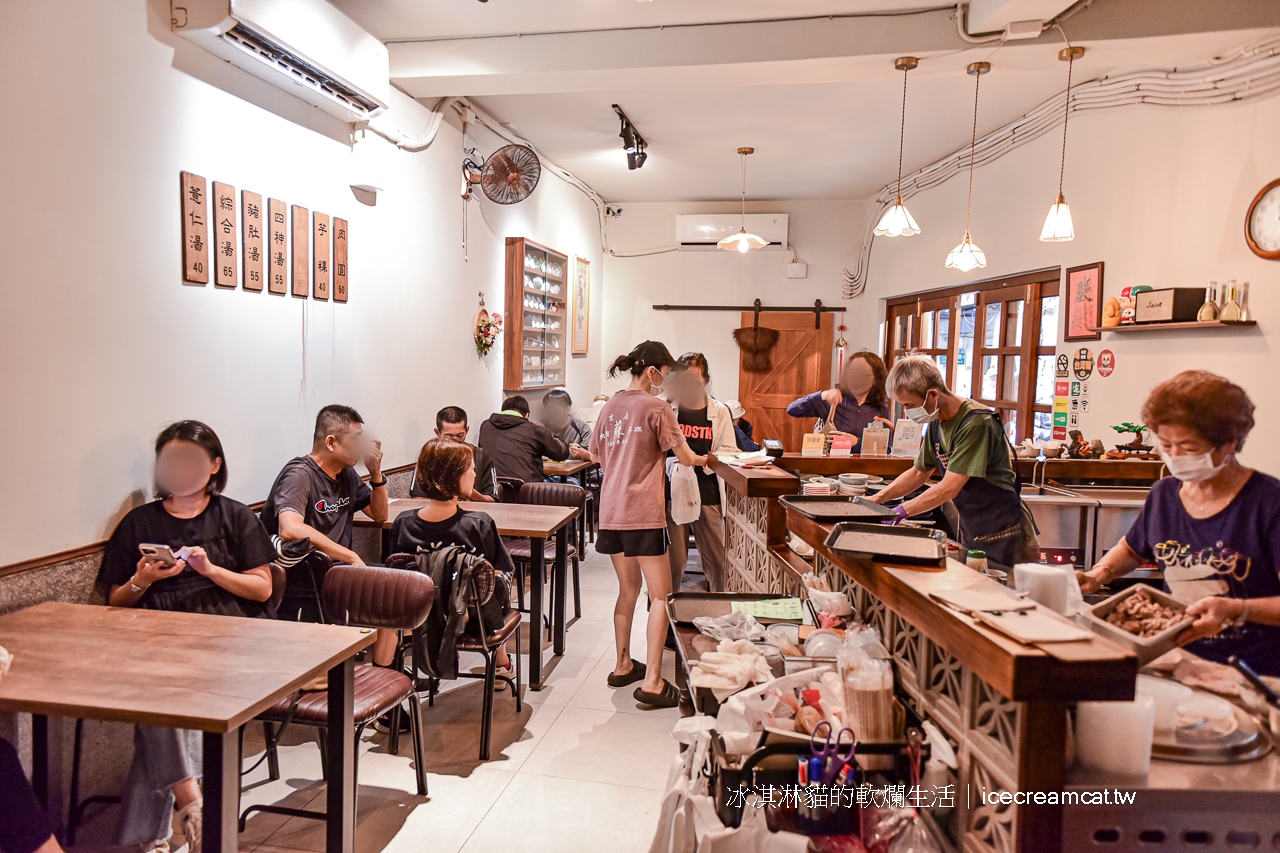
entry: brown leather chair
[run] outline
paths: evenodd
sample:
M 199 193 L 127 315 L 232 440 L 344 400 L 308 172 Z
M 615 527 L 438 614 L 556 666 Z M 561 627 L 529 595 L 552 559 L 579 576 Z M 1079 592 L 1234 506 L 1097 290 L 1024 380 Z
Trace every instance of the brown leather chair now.
M 325 610 L 347 625 L 409 631 L 424 623 L 435 599 L 435 586 L 426 574 L 387 568 L 337 565 L 327 572 L 322 592 Z M 354 676 L 354 723 L 357 742 L 365 727 L 383 714 L 392 713 L 388 748 L 392 754 L 399 754 L 399 708 L 408 698 L 419 796 L 427 795 L 419 701 L 412 678 L 399 669 L 357 665 Z M 327 690 L 301 692 L 274 705 L 258 717 L 268 726 L 267 747 L 269 756 L 276 751 L 281 733 L 287 725 L 298 724 L 318 728 L 322 760 L 328 773 L 324 746 L 329 718 Z M 255 811 L 324 820 L 326 813 L 271 805 L 255 806 L 247 808 L 240 816 L 240 830 L 244 831 L 248 816 Z M 280 729 L 272 733 L 269 725 L 280 724 Z
M 273 562 L 269 564 L 269 571 L 272 583 L 272 589 L 271 594 L 264 607 L 268 617 L 274 619 L 279 618 L 279 611 L 286 593 L 288 577 L 285 569 Z
M 498 502 L 509 503 L 514 503 L 518 502 L 518 493 L 524 482 L 518 478 L 503 476 L 498 476 L 497 478 L 499 489 Z
M 286 570 L 287 584 L 277 617 L 287 620 L 325 623 L 331 621 L 325 611 L 321 590 L 328 573 L 333 565 L 331 559 L 320 550 L 313 550 L 306 557 Z
M 489 760 L 496 681 L 500 679 L 509 686 L 516 703 L 516 712 L 520 713 L 522 709 L 521 684 L 521 645 L 519 632 L 521 613 L 513 608 L 506 615 L 502 624 L 497 626 L 480 624 L 473 629 L 470 625 L 457 646 L 458 650 L 476 652 L 484 657 L 486 664 L 484 673 L 458 673 L 458 677 L 483 679 L 484 683 L 479 759 L 483 761 Z M 515 651 L 511 658 L 514 663 L 515 679 L 496 675 L 496 664 L 497 652 L 513 635 L 515 639 Z M 436 690 L 436 681 L 432 678 L 430 702 L 433 706 Z
M 579 486 L 569 483 L 530 482 L 522 485 L 519 494 L 519 503 L 571 507 L 579 509 L 578 516 L 572 521 L 567 548 L 567 558 L 572 564 L 572 576 L 575 618 L 581 618 L 580 565 L 579 545 L 574 543 L 585 520 L 588 492 Z M 506 540 L 507 548 L 517 566 L 518 595 L 521 609 L 524 605 L 524 572 L 532 563 L 532 543 L 528 538 Z M 548 564 L 555 559 L 555 539 L 546 539 L 544 543 L 544 558 Z

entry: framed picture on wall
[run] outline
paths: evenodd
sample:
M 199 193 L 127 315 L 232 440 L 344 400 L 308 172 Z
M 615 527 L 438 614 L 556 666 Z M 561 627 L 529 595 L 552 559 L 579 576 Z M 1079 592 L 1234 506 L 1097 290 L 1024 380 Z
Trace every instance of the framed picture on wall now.
M 576 256 L 574 260 L 571 286 L 572 336 L 572 355 L 588 353 L 590 295 L 590 272 L 589 261 Z
M 1068 342 L 1100 340 L 1101 334 L 1097 330 L 1101 325 L 1103 302 L 1103 262 L 1099 261 L 1091 264 L 1069 268 L 1066 272 L 1066 324 L 1064 340 Z

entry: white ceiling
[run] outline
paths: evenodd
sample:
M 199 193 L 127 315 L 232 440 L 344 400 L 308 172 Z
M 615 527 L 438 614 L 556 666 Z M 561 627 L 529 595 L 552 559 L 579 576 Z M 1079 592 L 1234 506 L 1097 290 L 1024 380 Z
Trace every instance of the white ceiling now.
M 689 201 L 737 198 L 739 190 L 738 146 L 753 146 L 757 152 L 748 159 L 748 198 L 842 199 L 871 197 L 896 177 L 902 78 L 892 58 L 909 53 L 925 57 L 910 77 L 904 168 L 907 173 L 967 144 L 972 126 L 973 78 L 964 73 L 967 63 L 987 58 L 994 69 L 982 78 L 979 135 L 1016 117 L 1064 88 L 1066 67 L 1056 57 L 1064 42 L 1055 30 L 1030 43 L 971 45 L 959 40 L 949 14 L 699 27 L 618 32 L 618 28 L 921 9 L 916 0 L 656 0 L 332 0 L 366 28 L 391 43 L 392 81 L 429 106 L 444 94 L 466 96 L 611 201 Z M 1108 37 L 1103 31 L 1114 24 L 1117 7 L 1158 0 L 1100 0 L 1102 14 L 1081 14 L 1063 26 L 1090 50 L 1075 66 L 1077 82 L 1128 68 L 1182 64 L 1220 54 L 1259 35 L 1215 24 L 1210 31 L 1134 38 Z M 650 145 L 643 169 L 628 171 L 612 104 L 621 104 Z M 505 39 L 508 33 L 569 33 Z

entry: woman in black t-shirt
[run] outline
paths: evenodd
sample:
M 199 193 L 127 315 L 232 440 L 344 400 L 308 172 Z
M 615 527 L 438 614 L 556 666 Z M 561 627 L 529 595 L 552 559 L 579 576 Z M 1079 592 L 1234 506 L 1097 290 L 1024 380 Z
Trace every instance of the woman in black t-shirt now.
M 273 588 L 268 564 L 275 556 L 274 545 L 251 509 L 220 494 L 228 479 L 220 440 L 209 426 L 196 421 L 181 421 L 165 429 L 156 440 L 155 486 L 160 499 L 131 510 L 119 523 L 107 545 L 97 583 L 109 605 L 232 616 L 259 616 Z M 135 845 L 146 851 L 167 850 L 172 821 L 181 826 L 188 840 L 200 837 L 203 801 L 197 780 L 202 768 L 200 732 L 190 730 L 136 726 L 134 759 L 129 771 L 117 840 L 118 845 Z M 178 560 L 173 563 L 140 553 L 143 545 L 166 545 Z M 175 803 L 180 813 L 173 821 Z
M 471 495 L 476 477 L 473 451 L 469 444 L 448 439 L 437 438 L 427 442 L 421 450 L 415 473 L 416 486 L 428 502 L 421 510 L 407 511 L 396 518 L 391 529 L 392 550 L 397 553 L 417 554 L 419 550 L 432 551 L 456 544 L 472 554 L 482 556 L 499 572 L 510 576 L 514 571 L 514 565 L 502 541 L 492 517 L 485 513 L 463 510 L 458 505 L 459 495 Z M 498 650 L 496 662 L 501 675 L 509 676 L 514 669 L 503 646 Z

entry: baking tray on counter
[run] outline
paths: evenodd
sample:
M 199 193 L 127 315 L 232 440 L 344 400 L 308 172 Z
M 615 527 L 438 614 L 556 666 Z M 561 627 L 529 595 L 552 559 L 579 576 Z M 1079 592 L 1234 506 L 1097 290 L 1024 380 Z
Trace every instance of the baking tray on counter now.
M 907 528 L 855 522 L 840 522 L 835 525 L 824 543 L 830 550 L 857 557 L 911 567 L 936 570 L 945 569 L 946 553 L 946 536 L 942 531 L 919 528 Z
M 730 613 L 735 602 L 768 600 L 793 597 L 782 594 L 728 593 L 694 592 L 675 592 L 669 595 L 667 607 L 669 618 L 676 623 L 685 624 L 692 624 L 694 618 L 701 616 L 720 617 Z M 800 620 L 773 619 L 766 617 L 756 617 L 761 624 L 800 624 Z
M 859 496 L 789 495 L 778 498 L 780 502 L 815 521 L 822 522 L 860 521 L 868 522 L 892 519 L 897 515 L 895 510 L 867 500 Z

